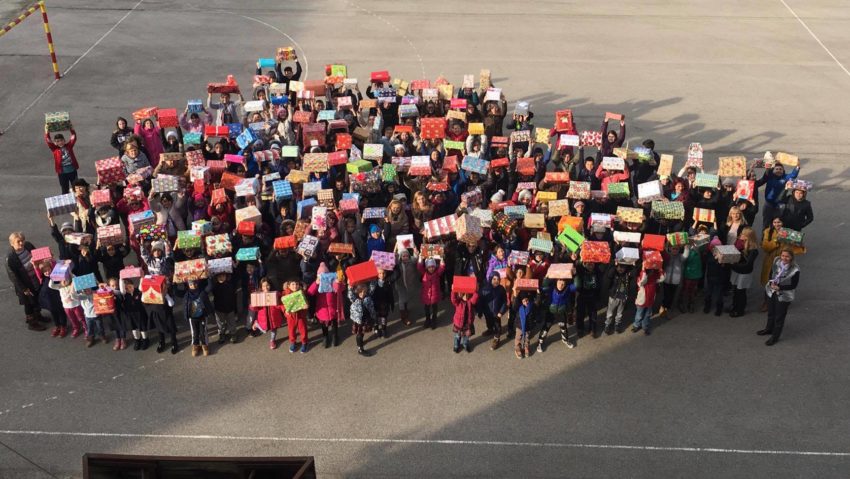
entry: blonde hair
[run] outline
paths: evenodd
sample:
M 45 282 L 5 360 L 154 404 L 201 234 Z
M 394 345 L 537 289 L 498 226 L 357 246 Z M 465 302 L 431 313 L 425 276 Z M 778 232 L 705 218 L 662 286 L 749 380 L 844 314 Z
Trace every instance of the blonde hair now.
M 743 228 L 738 236 L 743 238 L 745 242 L 744 249 L 746 251 L 756 250 L 759 247 L 755 231 L 753 228 L 748 226 Z
M 14 240 L 19 239 L 25 242 L 25 237 L 23 232 L 21 231 L 15 231 L 10 234 L 9 239 L 10 245 Z
M 740 221 L 742 225 L 748 225 L 747 221 L 740 209 L 736 206 L 732 206 L 729 211 L 727 215 L 726 224 L 727 226 L 731 226 L 733 222 L 732 213 L 737 211 L 740 216 Z

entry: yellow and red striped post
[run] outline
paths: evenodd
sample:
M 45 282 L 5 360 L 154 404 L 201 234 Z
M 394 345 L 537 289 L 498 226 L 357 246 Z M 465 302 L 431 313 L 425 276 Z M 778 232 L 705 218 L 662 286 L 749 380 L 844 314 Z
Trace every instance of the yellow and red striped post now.
M 40 0 L 25 9 L 19 16 L 4 26 L 0 30 L 0 37 L 1 37 L 37 10 L 41 11 L 49 50 L 53 67 L 54 74 L 56 79 L 60 79 L 60 75 L 53 42 L 52 35 L 50 31 L 46 9 L 44 0 Z
M 56 80 L 60 80 L 60 74 L 54 46 L 52 36 L 50 29 L 44 0 L 39 0 L 38 5 L 42 14 L 43 20 L 43 24 L 50 54 L 54 73 Z

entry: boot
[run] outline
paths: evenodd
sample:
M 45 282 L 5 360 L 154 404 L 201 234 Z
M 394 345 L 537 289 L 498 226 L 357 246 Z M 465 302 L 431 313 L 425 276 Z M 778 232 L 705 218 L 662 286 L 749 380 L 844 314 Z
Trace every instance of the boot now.
M 139 351 L 141 348 L 144 340 L 140 338 L 135 338 L 134 341 L 133 350 L 135 351 Z
M 93 346 L 95 341 L 93 337 L 86 337 L 85 343 L 87 348 L 89 348 Z
M 327 349 L 331 347 L 332 342 L 332 338 L 330 334 L 326 332 L 324 339 L 325 337 L 324 345 L 325 349 Z
M 208 345 L 204 344 L 205 345 L 201 345 L 201 348 L 203 356 L 205 357 L 209 355 L 209 349 Z
M 197 357 L 200 353 L 200 349 L 201 349 L 199 345 L 192 345 L 191 354 L 192 357 Z
M 411 322 L 409 318 L 409 311 L 405 308 L 400 311 L 400 316 L 402 321 L 405 326 L 410 326 Z
M 150 341 L 149 338 L 146 337 L 142 339 L 142 344 L 141 349 L 143 350 L 147 350 L 150 345 Z
M 171 354 L 175 354 L 180 351 L 179 350 L 179 346 L 178 341 L 176 337 L 176 335 L 172 335 L 171 342 Z
M 38 322 L 38 319 L 33 315 L 27 315 L 26 318 L 27 328 L 32 331 L 44 331 L 46 328 Z
M 499 347 L 500 343 L 500 335 L 497 329 L 492 340 L 490 348 L 491 350 L 495 350 Z
M 333 346 L 336 347 L 339 345 L 339 341 L 338 330 L 337 328 L 333 328 Z
M 104 344 L 109 344 L 110 340 L 111 340 L 109 336 L 104 333 L 101 337 Z
M 65 326 L 61 326 L 60 328 L 59 337 L 62 338 L 66 337 L 68 333 L 67 331 L 67 327 Z
M 356 339 L 358 349 L 357 350 L 358 354 L 362 356 L 367 357 L 371 356 L 371 352 L 365 350 L 364 348 L 364 344 L 363 337 L 359 335 L 358 335 Z
M 165 351 L 166 346 L 165 341 L 165 336 L 161 334 L 159 338 L 158 347 L 157 345 L 156 351 L 157 353 L 161 353 Z
M 120 349 L 123 350 L 127 348 L 127 343 L 126 339 L 121 339 L 120 343 Z

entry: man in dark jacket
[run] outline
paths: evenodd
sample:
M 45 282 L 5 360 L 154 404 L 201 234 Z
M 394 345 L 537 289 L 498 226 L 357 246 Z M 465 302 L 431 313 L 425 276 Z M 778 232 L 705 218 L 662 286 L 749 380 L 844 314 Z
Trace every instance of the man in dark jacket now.
M 45 327 L 39 323 L 40 315 L 40 307 L 38 301 L 38 281 L 32 261 L 31 251 L 36 248 L 30 243 L 26 242 L 23 232 L 14 232 L 9 236 L 10 248 L 6 260 L 6 270 L 9 278 L 14 287 L 20 303 L 25 309 L 25 318 L 28 329 L 34 331 L 44 331 Z
M 782 215 L 783 225 L 788 228 L 799 231 L 801 230 L 813 221 L 813 211 L 810 203 L 806 198 L 806 191 L 802 189 L 795 189 L 791 197 L 787 199 Z

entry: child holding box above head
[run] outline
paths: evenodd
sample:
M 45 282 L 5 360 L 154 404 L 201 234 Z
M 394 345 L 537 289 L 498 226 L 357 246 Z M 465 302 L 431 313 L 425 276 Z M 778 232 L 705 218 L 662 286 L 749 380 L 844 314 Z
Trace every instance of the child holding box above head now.
M 455 353 L 460 353 L 461 347 L 469 353 L 471 349 L 469 338 L 474 330 L 473 323 L 476 314 L 475 307 L 479 297 L 477 292 L 473 293 L 452 293 L 451 298 L 451 302 L 455 309 L 453 317 L 453 324 L 454 344 L 453 349 Z
M 70 129 L 70 139 L 66 140 L 63 134 L 59 133 L 55 133 L 51 141 L 48 125 L 45 125 L 45 142 L 52 152 L 54 160 L 54 168 L 58 177 L 62 194 L 67 194 L 70 190 L 72 182 L 77 179 L 77 171 L 79 168 L 74 152 L 73 148 L 76 142 L 76 134 L 72 126 Z

